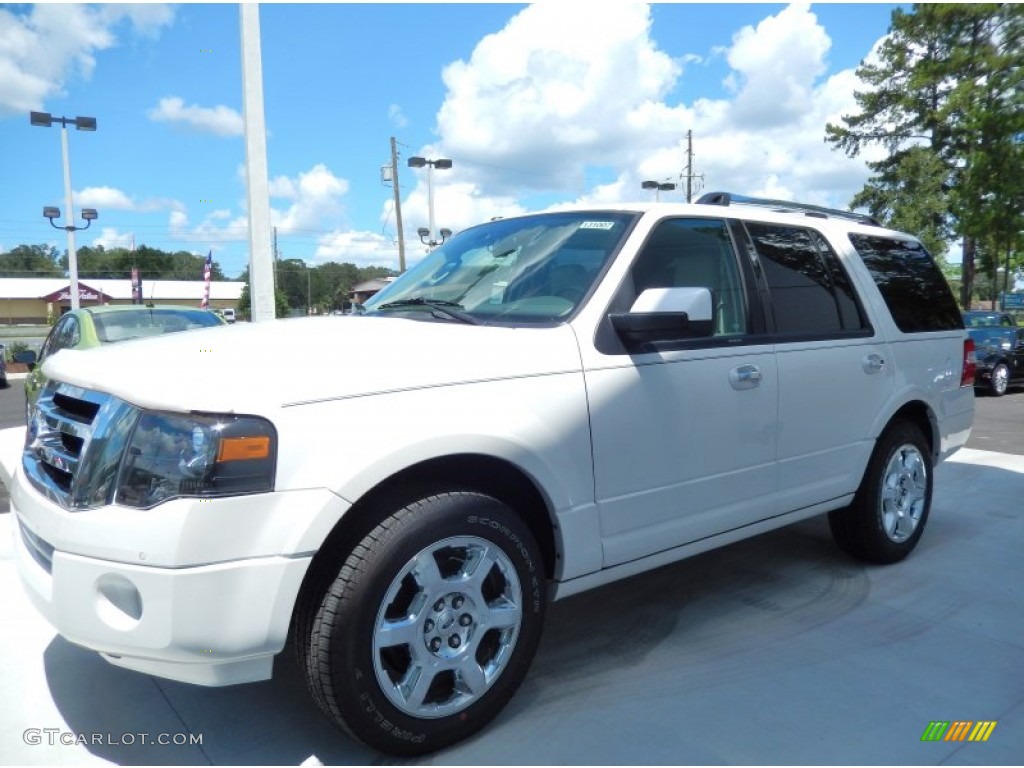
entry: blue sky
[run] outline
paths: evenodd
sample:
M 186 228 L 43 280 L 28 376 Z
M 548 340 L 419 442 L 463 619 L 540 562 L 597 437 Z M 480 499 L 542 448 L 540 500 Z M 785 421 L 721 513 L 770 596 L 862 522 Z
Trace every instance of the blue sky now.
M 282 258 L 398 266 L 391 188 L 381 184 L 380 167 L 389 160 L 389 136 L 399 140 L 402 207 L 409 261 L 423 254 L 414 229 L 427 225 L 426 174 L 404 165 L 410 155 L 452 158 L 455 167 L 435 173 L 436 226 L 456 230 L 495 216 L 575 201 L 606 203 L 643 198 L 641 179 L 678 181 L 684 162 L 685 132 L 694 131 L 695 170 L 705 175 L 704 187 L 844 206 L 867 178 L 863 158 L 851 160 L 823 145 L 824 123 L 854 109 L 855 69 L 887 31 L 893 4 L 796 5 L 591 3 L 558 1 L 534 4 L 266 4 L 260 10 L 271 203 Z M 63 251 L 65 238 L 40 215 L 44 205 L 64 206 L 59 128 L 30 127 L 29 110 L 97 117 L 98 131 L 69 133 L 75 204 L 98 208 L 100 219 L 78 237 L 78 245 L 135 243 L 205 254 L 210 248 L 227 275 L 236 276 L 247 263 L 239 12 L 237 4 L 125 5 L 0 5 L 0 250 L 24 243 L 51 243 Z

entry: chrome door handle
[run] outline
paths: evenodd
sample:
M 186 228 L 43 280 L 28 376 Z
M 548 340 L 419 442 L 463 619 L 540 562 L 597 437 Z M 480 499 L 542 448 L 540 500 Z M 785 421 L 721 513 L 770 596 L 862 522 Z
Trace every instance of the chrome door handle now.
M 737 390 L 751 389 L 758 386 L 762 379 L 762 374 L 759 368 L 754 365 L 743 365 L 731 370 L 729 374 L 729 380 L 732 387 Z
M 862 360 L 862 367 L 865 372 L 869 374 L 879 373 L 885 368 L 885 362 L 881 355 L 872 353 L 865 356 Z

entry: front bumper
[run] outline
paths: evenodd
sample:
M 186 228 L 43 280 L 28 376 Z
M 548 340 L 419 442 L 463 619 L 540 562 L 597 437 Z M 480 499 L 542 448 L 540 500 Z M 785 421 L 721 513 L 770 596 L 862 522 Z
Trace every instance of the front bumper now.
M 34 605 L 62 636 L 79 645 L 101 652 L 112 663 L 150 674 L 203 685 L 222 685 L 270 679 L 273 656 L 284 647 L 293 604 L 311 558 L 270 557 L 177 569 L 158 568 L 106 561 L 53 550 L 47 559 L 47 543 L 27 528 L 18 510 L 12 504 L 14 549 L 22 581 Z
M 62 636 L 79 645 L 99 652 L 114 664 L 161 677 L 204 685 L 223 685 L 269 679 L 274 655 L 284 648 L 296 598 L 316 547 L 347 505 L 336 496 L 322 489 L 213 500 L 181 499 L 144 511 L 115 507 L 69 513 L 39 494 L 5 457 L 4 470 L 11 492 L 11 526 L 15 556 L 22 582 L 34 605 Z

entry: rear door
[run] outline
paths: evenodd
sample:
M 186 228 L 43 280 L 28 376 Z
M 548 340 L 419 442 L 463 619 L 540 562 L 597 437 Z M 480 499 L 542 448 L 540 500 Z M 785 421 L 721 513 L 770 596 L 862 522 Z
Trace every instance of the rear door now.
M 786 510 L 797 510 L 836 499 L 856 491 L 874 443 L 873 427 L 894 389 L 893 367 L 888 359 L 886 341 L 871 325 L 839 257 L 824 236 L 814 228 L 773 223 L 746 222 L 745 230 L 756 257 L 768 300 L 770 332 L 775 343 L 779 385 L 777 458 L 780 505 Z

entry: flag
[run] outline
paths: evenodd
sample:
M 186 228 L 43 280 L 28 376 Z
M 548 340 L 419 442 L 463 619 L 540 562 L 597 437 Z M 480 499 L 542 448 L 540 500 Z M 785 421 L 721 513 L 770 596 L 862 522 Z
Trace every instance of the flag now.
M 133 266 L 131 272 L 132 303 L 141 305 L 143 302 L 140 274 L 137 266 Z M 134 254 L 136 250 L 135 238 L 132 234 L 132 243 L 131 252 Z
M 204 267 L 204 288 L 203 297 L 200 306 L 204 309 L 209 309 L 209 304 L 210 284 L 212 272 L 212 250 L 210 250 L 206 259 Z

